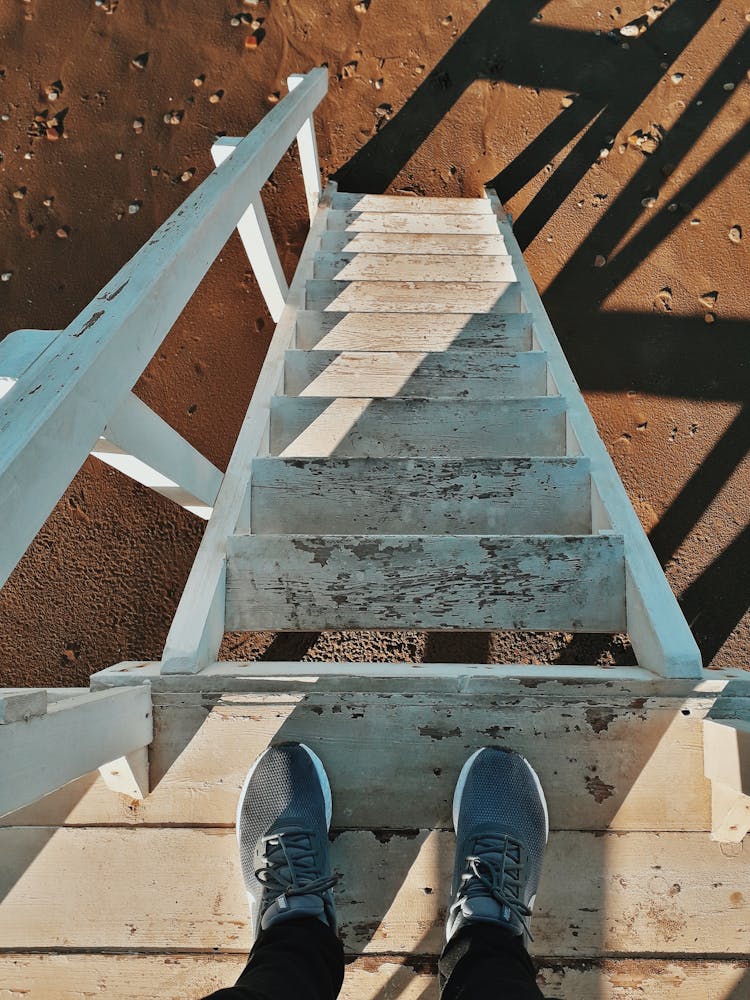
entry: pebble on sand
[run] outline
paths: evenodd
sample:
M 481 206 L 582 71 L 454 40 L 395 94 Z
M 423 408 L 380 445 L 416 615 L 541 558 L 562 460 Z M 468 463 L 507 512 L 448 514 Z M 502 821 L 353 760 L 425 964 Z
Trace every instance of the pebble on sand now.
M 649 209 L 654 207 L 657 199 L 652 196 L 642 198 L 641 203 L 642 207 Z
M 704 315 L 704 323 L 711 324 L 715 322 L 716 318 L 715 313 L 709 312 Z
M 131 61 L 131 64 L 136 68 L 142 70 L 146 68 L 148 62 L 149 56 L 149 52 L 145 52 L 135 56 Z
M 734 82 L 728 82 L 723 85 L 723 90 L 729 92 L 733 91 L 735 89 L 735 85 Z
M 123 151 L 116 151 L 114 155 L 115 160 L 119 161 L 123 159 Z
M 65 226 L 62 226 L 56 229 L 56 237 L 60 239 L 67 239 L 70 232 L 69 227 Z
M 44 199 L 43 201 L 43 205 L 48 208 L 51 207 L 54 201 L 54 197 L 50 196 L 50 197 Z
M 219 103 L 222 99 L 224 95 L 224 90 L 219 90 L 209 96 L 209 102 L 213 104 Z
M 601 162 L 609 156 L 609 148 L 604 147 L 600 149 L 597 159 Z
M 730 241 L 736 244 L 740 243 L 743 237 L 742 229 L 739 225 L 735 225 L 730 229 L 728 234 Z
M 141 208 L 141 202 L 135 201 L 128 205 L 128 213 L 132 215 L 136 214 Z
M 195 168 L 190 167 L 181 174 L 180 180 L 184 183 L 188 182 L 192 179 L 196 172 Z
M 257 49 L 258 45 L 258 38 L 254 35 L 250 35 L 245 38 L 244 44 L 246 49 L 250 50 Z
M 676 72 L 671 75 L 671 82 L 676 85 L 682 82 L 684 78 L 684 74 Z
M 198 88 L 202 86 L 205 81 L 205 74 L 200 74 L 193 79 L 193 85 Z
M 13 271 L 5 271 L 0 274 L 0 279 L 3 282 L 8 282 L 12 279 L 13 275 Z
M 133 119 L 132 126 L 133 130 L 136 134 L 140 134 L 144 131 L 145 120 L 141 117 Z
M 172 111 L 164 114 L 163 121 L 167 124 L 174 126 L 179 125 L 183 119 L 184 113 L 183 111 Z
M 607 262 L 606 256 L 599 254 L 594 257 L 594 268 L 601 268 L 605 266 Z
M 27 191 L 27 187 L 21 187 L 13 191 L 12 195 L 14 199 L 18 200 L 22 200 L 25 198 Z
M 566 95 L 561 100 L 561 106 L 564 108 L 568 108 L 572 106 L 574 102 L 574 95 Z
M 637 37 L 641 32 L 641 30 L 637 24 L 629 24 L 620 28 L 620 34 L 625 37 Z

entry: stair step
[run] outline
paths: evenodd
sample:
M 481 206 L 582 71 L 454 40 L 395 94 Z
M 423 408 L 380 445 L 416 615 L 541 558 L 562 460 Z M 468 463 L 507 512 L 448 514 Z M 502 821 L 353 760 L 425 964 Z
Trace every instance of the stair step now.
M 532 345 L 531 318 L 528 314 L 481 314 L 361 313 L 314 312 L 305 310 L 297 313 L 296 345 L 299 349 L 388 351 L 393 350 L 418 351 L 443 351 L 451 349 L 484 349 L 505 350 L 513 352 L 530 350 Z
M 321 250 L 325 252 L 334 252 L 417 254 L 490 255 L 490 256 L 506 254 L 505 241 L 501 235 L 472 235 L 417 233 L 394 233 L 390 232 L 376 233 L 363 232 L 353 233 L 326 231 L 321 236 Z
M 476 457 L 561 456 L 566 454 L 566 401 L 560 397 L 484 401 L 440 399 L 340 399 L 286 396 L 272 398 L 270 418 L 270 452 L 285 457 L 364 457 L 435 456 Z
M 443 353 L 408 352 L 310 351 L 291 350 L 286 352 L 284 384 L 286 395 L 346 397 L 455 397 L 469 399 L 521 398 L 545 395 L 547 383 L 546 354 L 538 351 L 514 354 L 485 350 L 473 351 L 459 350 Z
M 587 458 L 442 459 L 305 459 L 255 458 L 252 469 L 252 532 L 256 534 L 292 533 L 302 531 L 318 534 L 417 533 L 434 534 L 585 534 L 591 531 L 590 466 Z
M 491 214 L 470 214 L 466 215 L 445 213 L 367 212 L 360 213 L 334 209 L 327 213 L 327 230 L 332 231 L 360 232 L 426 233 L 441 234 L 477 234 L 494 235 L 498 233 L 498 226 L 495 216 Z
M 429 535 L 236 535 L 227 541 L 226 630 L 287 630 L 296 631 L 383 628 L 441 630 L 487 630 L 502 629 L 612 633 L 625 630 L 625 583 L 623 538 L 614 534 L 579 536 Z
M 319 253 L 314 256 L 314 278 L 342 281 L 362 280 L 379 281 L 425 281 L 430 282 L 459 281 L 480 282 L 515 281 L 515 276 L 510 255 L 489 256 L 485 255 L 464 256 L 407 254 L 339 252 L 335 253 Z
M 439 213 L 463 215 L 479 214 L 493 215 L 491 203 L 488 198 L 458 198 L 363 194 L 343 192 L 336 192 L 333 197 L 332 208 L 353 212 L 387 212 L 432 214 Z
M 346 282 L 322 279 L 313 279 L 306 282 L 305 309 L 345 312 L 382 312 L 461 313 L 520 313 L 523 307 L 519 284 L 514 281 L 502 282 L 454 281 L 379 281 L 357 280 Z

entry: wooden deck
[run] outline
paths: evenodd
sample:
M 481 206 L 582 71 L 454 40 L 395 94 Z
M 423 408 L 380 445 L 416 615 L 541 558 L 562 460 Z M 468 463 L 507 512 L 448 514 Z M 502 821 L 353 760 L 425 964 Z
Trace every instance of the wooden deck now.
M 155 692 L 150 796 L 141 803 L 113 793 L 90 775 L 5 820 L 0 832 L 2 871 L 0 998 L 30 989 L 32 996 L 77 998 L 103 990 L 109 998 L 196 997 L 233 980 L 251 943 L 232 823 L 246 767 L 271 740 L 302 739 L 317 749 L 330 773 L 334 794 L 332 849 L 334 868 L 343 875 L 336 894 L 342 936 L 350 963 L 343 996 L 355 1000 L 435 997 L 434 970 L 442 939 L 453 850 L 449 807 L 458 770 L 468 754 L 485 743 L 516 747 L 532 760 L 548 795 L 552 832 L 532 930 L 544 988 L 548 997 L 741 999 L 750 996 L 750 973 L 745 957 L 750 936 L 749 868 L 742 847 L 710 841 L 710 785 L 703 777 L 702 721 L 715 702 L 721 684 L 663 681 L 648 688 L 637 682 L 566 683 L 529 679 L 496 681 L 494 693 L 316 690 L 299 683 L 289 692 Z

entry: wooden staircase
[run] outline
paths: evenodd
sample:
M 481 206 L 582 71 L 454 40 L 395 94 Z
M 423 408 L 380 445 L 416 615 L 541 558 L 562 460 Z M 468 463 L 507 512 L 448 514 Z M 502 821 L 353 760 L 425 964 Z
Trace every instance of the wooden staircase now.
M 36 726 L 40 759 L 58 752 L 62 769 L 49 788 L 63 785 L 62 721 L 65 711 L 132 712 L 125 734 L 107 724 L 106 768 L 82 776 L 0 821 L 0 997 L 196 998 L 234 980 L 251 944 L 233 830 L 236 801 L 248 764 L 272 741 L 298 738 L 316 748 L 330 773 L 334 796 L 332 843 L 341 931 L 349 962 L 344 1000 L 433 1000 L 453 856 L 450 805 L 458 772 L 471 751 L 487 743 L 517 748 L 531 760 L 548 795 L 552 833 L 533 926 L 542 989 L 549 998 L 592 1000 L 749 1000 L 750 893 L 742 837 L 750 824 L 747 770 L 750 694 L 740 672 L 704 673 L 696 646 L 592 422 L 497 198 L 429 199 L 337 193 L 310 197 L 312 226 L 295 279 L 287 290 L 272 259 L 259 278 L 278 308 L 276 332 L 161 660 L 119 663 L 92 678 L 93 694 L 47 708 L 8 700 L 7 728 Z M 222 663 L 218 654 L 224 631 L 330 629 L 515 630 L 628 633 L 637 667 L 494 664 Z M 257 198 L 239 224 L 244 239 L 267 233 Z M 225 159 L 240 140 L 222 139 L 216 160 Z

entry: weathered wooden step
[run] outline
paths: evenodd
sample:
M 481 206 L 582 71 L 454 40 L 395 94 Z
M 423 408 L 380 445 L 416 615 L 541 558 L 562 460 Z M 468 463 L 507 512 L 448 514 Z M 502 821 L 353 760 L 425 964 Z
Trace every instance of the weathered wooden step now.
M 149 953 L 112 955 L 92 953 L 60 954 L 11 953 L 0 956 L 0 980 L 7 985 L 9 996 L 62 997 L 69 1000 L 101 994 L 112 1000 L 145 1000 L 206 995 L 235 983 L 246 963 L 246 955 L 236 953 L 222 954 L 223 948 L 212 954 Z M 538 983 L 548 997 L 574 997 L 584 1000 L 629 1000 L 639 992 L 651 1000 L 674 1000 L 678 988 L 680 1000 L 741 999 L 750 974 L 748 964 L 740 960 L 707 960 L 691 958 L 645 959 L 608 959 L 600 963 L 567 959 L 561 963 L 537 958 Z M 339 1000 L 439 1000 L 436 963 L 403 955 L 358 958 L 348 963 Z
M 372 233 L 364 232 L 354 233 L 327 231 L 321 235 L 321 250 L 325 252 L 334 252 L 416 254 L 489 255 L 506 255 L 505 241 L 501 235 L 479 235 L 412 233 Z
M 297 313 L 296 346 L 301 349 L 340 350 L 370 350 L 443 351 L 451 349 L 492 349 L 512 352 L 530 350 L 532 345 L 531 318 L 528 314 L 485 314 L 359 313 L 314 312 L 304 310 Z
M 417 533 L 434 534 L 585 534 L 591 530 L 590 470 L 587 458 L 442 459 L 297 459 L 257 458 L 252 466 L 252 531 L 257 534 L 308 532 L 319 534 Z
M 499 282 L 457 281 L 379 281 L 357 280 L 346 282 L 323 279 L 313 279 L 306 282 L 305 309 L 345 312 L 396 312 L 400 311 L 428 313 L 520 313 L 523 308 L 519 284 L 515 281 Z
M 626 629 L 623 540 L 620 536 L 388 535 L 297 535 L 236 535 L 227 540 L 226 630 L 426 629 L 431 630 L 476 630 L 515 629 L 613 633 Z
M 487 215 L 493 212 L 489 198 L 461 198 L 379 195 L 342 192 L 336 192 L 333 197 L 332 208 L 353 212 L 387 212 L 433 214 L 437 213 L 463 215 Z
M 443 353 L 408 352 L 312 351 L 289 350 L 285 356 L 284 392 L 289 395 L 345 397 L 427 397 L 431 396 L 481 399 L 544 396 L 547 384 L 546 356 L 543 352 L 501 353 L 490 350 L 459 350 Z
M 340 399 L 284 396 L 272 398 L 270 414 L 270 454 L 286 457 L 369 457 L 427 456 L 466 457 L 561 456 L 566 454 L 565 400 L 560 397 L 542 397 L 525 400 L 496 400 L 486 401 L 439 399 Z
M 363 280 L 378 281 L 408 280 L 433 282 L 456 281 L 482 282 L 515 281 L 515 276 L 511 259 L 508 255 L 475 255 L 455 256 L 448 254 L 437 255 L 345 252 L 333 253 L 320 252 L 314 257 L 314 278 L 341 281 Z
M 493 235 L 498 232 L 498 224 L 493 214 L 416 213 L 396 212 L 351 212 L 344 210 L 330 210 L 327 216 L 327 227 L 329 231 L 362 232 L 377 232 L 454 234 L 478 234 Z
M 246 896 L 239 867 L 234 829 L 211 828 L 13 828 L 0 831 L 4 897 L 0 911 L 0 936 L 5 950 L 76 950 L 221 952 L 247 954 L 251 944 Z M 741 852 L 727 852 L 702 833 L 598 833 L 570 831 L 551 834 L 533 919 L 534 951 L 547 957 L 595 958 L 601 955 L 692 955 L 714 959 L 747 954 L 747 861 Z M 335 891 L 341 933 L 347 954 L 388 954 L 437 955 L 442 947 L 455 845 L 453 833 L 422 830 L 384 836 L 382 831 L 345 831 L 334 837 L 331 849 L 333 869 L 343 875 Z

